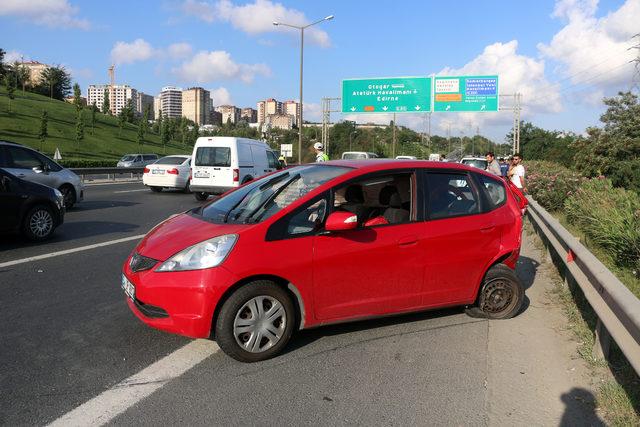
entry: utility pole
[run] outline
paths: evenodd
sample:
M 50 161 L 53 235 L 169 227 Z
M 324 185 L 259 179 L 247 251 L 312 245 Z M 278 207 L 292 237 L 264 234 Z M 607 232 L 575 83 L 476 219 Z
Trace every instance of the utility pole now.
M 451 141 L 450 137 L 451 131 L 451 125 L 449 122 L 447 130 L 448 151 L 448 156 L 451 152 Z
M 330 145 L 329 131 L 331 124 L 331 112 L 340 112 L 340 109 L 331 109 L 331 102 L 334 101 L 340 102 L 341 98 L 337 98 L 323 97 L 322 100 L 322 143 L 327 154 L 330 155 L 329 147 Z
M 636 44 L 629 48 L 629 50 L 633 49 L 637 49 L 637 56 L 630 62 L 634 63 L 635 70 L 632 81 L 631 86 L 631 90 L 635 89 L 636 92 L 640 92 L 640 32 L 632 37 L 633 39 L 637 39 Z
M 392 148 L 392 157 L 395 158 L 396 144 L 396 113 L 394 113 L 393 116 L 393 129 Z
M 430 147 L 431 141 L 431 112 L 429 112 L 428 114 L 427 112 L 428 120 L 428 141 L 429 151 L 431 154 L 431 145 Z

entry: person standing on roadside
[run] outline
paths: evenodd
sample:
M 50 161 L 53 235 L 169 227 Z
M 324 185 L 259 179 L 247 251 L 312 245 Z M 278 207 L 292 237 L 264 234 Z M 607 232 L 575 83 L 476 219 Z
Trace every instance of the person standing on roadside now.
M 501 172 L 501 176 L 506 179 L 509 168 L 509 165 L 502 156 L 499 160 L 500 168 Z
M 485 156 L 487 163 L 486 171 L 487 171 L 497 176 L 501 176 L 501 171 L 500 166 L 498 162 L 495 158 L 495 156 L 493 152 L 487 152 Z
M 526 187 L 525 174 L 525 169 L 522 163 L 522 156 L 518 153 L 514 153 L 512 165 L 508 173 L 508 178 L 515 186 L 521 190 L 526 193 L 527 191 Z
M 318 142 L 314 144 L 314 149 L 316 153 L 316 162 L 324 162 L 329 161 L 329 157 L 328 156 L 323 150 L 323 144 Z

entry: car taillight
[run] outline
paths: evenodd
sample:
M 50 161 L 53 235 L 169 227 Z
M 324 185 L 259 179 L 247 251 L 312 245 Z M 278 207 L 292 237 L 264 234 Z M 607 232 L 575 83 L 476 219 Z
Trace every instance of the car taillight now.
M 239 182 L 239 169 L 233 169 L 233 182 Z
M 150 171 L 151 170 L 147 167 L 144 167 L 143 173 L 149 173 Z
M 168 172 L 166 173 L 170 174 L 179 175 L 179 172 L 177 168 L 173 168 L 166 171 Z

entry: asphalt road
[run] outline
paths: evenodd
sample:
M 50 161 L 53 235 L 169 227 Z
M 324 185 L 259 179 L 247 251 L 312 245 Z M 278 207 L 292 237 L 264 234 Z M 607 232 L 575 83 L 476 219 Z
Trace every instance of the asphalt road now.
M 46 425 L 91 400 L 98 409 L 112 408 L 111 415 L 98 421 L 121 425 L 297 425 L 302 424 L 491 425 L 488 382 L 491 377 L 490 322 L 465 316 L 459 308 L 322 328 L 298 333 L 283 356 L 256 364 L 241 364 L 224 355 L 213 342 L 193 341 L 144 327 L 129 311 L 119 285 L 121 265 L 138 239 L 0 268 L 0 425 Z M 45 244 L 32 245 L 15 236 L 0 236 L 0 263 L 143 234 L 166 217 L 198 205 L 193 196 L 176 192 L 151 193 L 138 183 L 88 186 L 85 201 L 69 212 L 53 240 Z M 171 368 L 187 353 L 195 343 L 211 352 L 181 373 L 171 376 Z M 536 266 L 524 255 L 518 272 L 529 287 L 536 277 Z M 149 376 L 130 377 L 167 358 L 176 357 L 160 368 L 159 379 Z M 126 397 L 120 408 L 104 394 L 113 392 Z M 80 407 L 81 420 L 88 420 L 91 410 Z

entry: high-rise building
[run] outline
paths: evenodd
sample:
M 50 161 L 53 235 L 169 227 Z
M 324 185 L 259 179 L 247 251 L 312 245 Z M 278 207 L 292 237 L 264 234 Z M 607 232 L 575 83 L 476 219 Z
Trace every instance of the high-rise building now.
M 247 108 L 243 108 L 241 109 L 240 118 L 248 123 L 256 123 L 257 121 L 257 111 L 254 109 L 249 107 Z
M 182 114 L 183 116 L 199 125 L 209 124 L 210 114 L 210 92 L 200 87 L 194 87 L 182 91 Z
M 240 109 L 234 106 L 230 105 L 223 105 L 215 107 L 215 111 L 221 113 L 222 117 L 221 117 L 223 126 L 229 122 L 236 124 L 240 119 Z
M 257 121 L 259 125 L 261 125 L 266 122 L 267 116 L 271 114 L 282 114 L 282 103 L 272 98 L 257 103 L 258 114 L 257 115 Z
M 297 101 L 289 100 L 291 101 L 286 101 L 281 105 L 283 105 L 282 109 L 282 113 L 286 115 L 293 115 L 293 126 L 299 126 L 300 118 L 300 105 Z
M 168 87 L 163 87 L 160 93 L 160 104 L 163 116 L 164 117 L 174 118 L 178 118 L 182 117 L 182 89 L 177 87 L 167 86 Z
M 292 129 L 293 125 L 293 120 L 294 116 L 287 114 L 269 114 L 266 119 L 266 124 L 271 126 L 272 128 L 276 128 L 288 130 Z
M 20 65 L 26 67 L 29 71 L 29 78 L 27 82 L 27 86 L 32 86 L 30 87 L 37 86 L 40 82 L 42 73 L 45 69 L 49 67 L 49 65 L 41 63 L 37 61 L 25 61 L 20 63 Z
M 153 99 L 154 120 L 158 120 L 160 116 L 161 110 L 161 100 L 160 96 L 155 96 Z
M 210 112 L 210 124 L 214 125 L 218 125 L 218 126 L 222 124 L 222 114 L 214 109 L 213 108 Z
M 141 118 L 144 114 L 146 109 L 149 108 L 150 110 L 150 114 L 148 118 L 150 120 L 154 120 L 154 97 L 150 95 L 146 94 L 142 92 L 138 92 L 136 104 L 136 112 Z
M 98 109 L 102 109 L 105 91 L 106 90 L 109 98 L 109 102 L 111 113 L 114 115 L 118 115 L 125 106 L 130 102 L 135 111 L 136 108 L 138 95 L 137 90 L 127 85 L 113 85 L 113 93 L 111 93 L 111 85 L 89 85 L 87 92 L 87 101 L 88 105 L 96 105 Z

